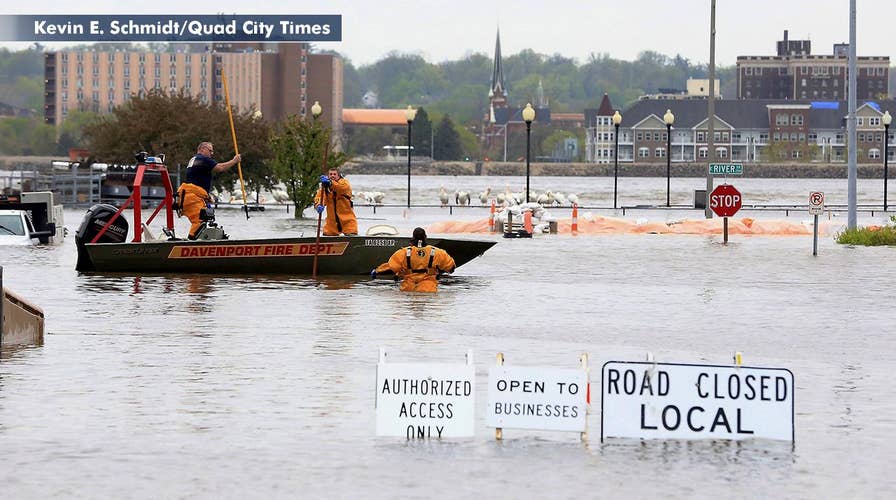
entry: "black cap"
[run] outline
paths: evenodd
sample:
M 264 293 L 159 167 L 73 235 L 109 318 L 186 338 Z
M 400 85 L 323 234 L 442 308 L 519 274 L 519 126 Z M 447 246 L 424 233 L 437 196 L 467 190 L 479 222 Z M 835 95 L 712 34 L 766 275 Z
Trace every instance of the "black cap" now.
M 411 242 L 413 244 L 418 244 L 422 246 L 426 245 L 426 240 L 427 236 L 425 230 L 421 227 L 416 227 L 413 232 L 413 236 Z

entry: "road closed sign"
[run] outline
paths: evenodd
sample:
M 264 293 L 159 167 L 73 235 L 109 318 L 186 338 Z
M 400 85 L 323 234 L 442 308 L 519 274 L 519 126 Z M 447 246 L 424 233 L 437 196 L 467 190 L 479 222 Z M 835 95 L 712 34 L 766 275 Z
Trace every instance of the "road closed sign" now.
M 788 369 L 707 365 L 609 361 L 603 365 L 601 387 L 601 438 L 672 439 L 719 439 L 738 440 L 758 438 L 794 441 L 794 376 Z
M 588 380 L 588 372 L 582 369 L 571 369 L 513 366 L 502 365 L 490 368 L 489 373 L 488 401 L 486 409 L 486 421 L 488 426 L 498 428 L 508 428 L 586 432 Z
M 387 363 L 382 361 L 377 365 L 376 398 L 376 435 L 402 437 L 409 439 L 432 439 L 474 436 L 475 366 L 471 364 L 414 363 Z

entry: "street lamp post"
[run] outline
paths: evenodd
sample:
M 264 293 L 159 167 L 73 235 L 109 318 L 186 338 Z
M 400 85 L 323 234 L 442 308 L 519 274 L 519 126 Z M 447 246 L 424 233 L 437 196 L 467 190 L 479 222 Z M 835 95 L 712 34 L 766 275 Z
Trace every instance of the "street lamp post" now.
M 618 160 L 619 152 L 618 148 L 619 140 L 619 127 L 623 118 L 617 109 L 612 117 L 612 121 L 614 126 L 614 139 L 615 143 L 614 148 L 614 200 L 613 205 L 614 211 L 617 207 L 617 197 L 618 175 Z
M 671 129 L 674 122 L 674 116 L 668 108 L 664 116 L 664 121 L 667 128 L 667 155 L 666 153 L 667 161 L 667 193 L 666 206 L 670 208 L 670 184 L 671 162 Z
M 890 125 L 892 121 L 892 117 L 888 111 L 886 111 L 881 119 L 885 129 L 884 142 L 884 149 L 883 153 L 884 157 L 884 182 L 883 203 L 884 211 L 886 212 L 888 208 L 887 197 L 888 167 L 888 133 Z
M 408 128 L 408 134 L 407 169 L 407 208 L 410 209 L 410 200 L 411 186 L 410 182 L 411 176 L 411 137 L 412 123 L 416 115 L 416 110 L 409 105 L 405 111 Z
M 531 125 L 536 113 L 534 109 L 531 105 L 531 103 L 527 103 L 526 107 L 522 110 L 522 117 L 526 124 L 526 203 L 529 203 L 530 199 L 530 147 Z

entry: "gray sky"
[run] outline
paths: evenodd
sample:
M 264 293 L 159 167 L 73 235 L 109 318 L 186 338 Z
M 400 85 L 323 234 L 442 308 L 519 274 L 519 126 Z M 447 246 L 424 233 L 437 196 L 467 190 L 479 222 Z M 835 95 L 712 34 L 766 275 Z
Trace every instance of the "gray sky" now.
M 512 55 L 527 47 L 544 54 L 559 53 L 583 63 L 590 53 L 606 53 L 616 59 L 633 60 L 640 51 L 653 50 L 671 56 L 680 54 L 694 62 L 709 62 L 709 0 L 599 0 L 581 1 L 559 0 L 444 0 L 440 1 L 378 0 L 309 0 L 263 4 L 230 0 L 155 0 L 126 11 L 120 1 L 84 0 L 69 3 L 56 0 L 33 0 L 26 2 L 4 2 L 0 14 L 208 14 L 220 12 L 242 14 L 339 14 L 343 16 L 343 41 L 318 44 L 322 48 L 338 50 L 356 65 L 370 64 L 392 51 L 415 53 L 432 62 L 457 59 L 474 52 L 493 54 L 496 27 L 500 26 L 503 54 Z M 733 65 L 738 55 L 774 55 L 775 43 L 787 28 L 791 39 L 811 39 L 815 54 L 829 54 L 833 43 L 849 41 L 849 0 L 717 0 L 717 28 L 716 59 L 718 65 Z M 896 33 L 890 26 L 896 15 L 896 3 L 892 0 L 858 0 L 857 45 L 859 55 L 889 56 L 896 64 Z M 10 48 L 25 48 L 28 44 L 6 44 Z

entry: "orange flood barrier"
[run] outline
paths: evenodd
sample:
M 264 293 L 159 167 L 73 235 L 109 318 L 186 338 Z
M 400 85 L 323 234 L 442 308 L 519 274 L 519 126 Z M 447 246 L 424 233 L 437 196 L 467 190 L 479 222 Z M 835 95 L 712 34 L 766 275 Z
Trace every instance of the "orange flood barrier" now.
M 687 219 L 665 222 L 658 222 L 598 216 L 585 216 L 577 220 L 577 234 L 721 234 L 723 223 L 722 218 L 704 219 Z M 793 221 L 771 220 L 757 220 L 750 218 L 729 218 L 729 233 L 745 235 L 772 235 L 783 236 L 812 235 L 812 225 Z M 433 233 L 489 233 L 489 223 L 488 219 L 474 221 L 445 221 L 430 225 L 425 229 Z M 558 233 L 572 232 L 573 219 L 558 220 Z M 819 223 L 819 235 L 831 234 L 831 228 L 838 225 L 831 223 Z
M 573 203 L 572 213 L 571 226 L 571 230 L 574 235 L 578 233 L 578 209 L 577 204 Z

